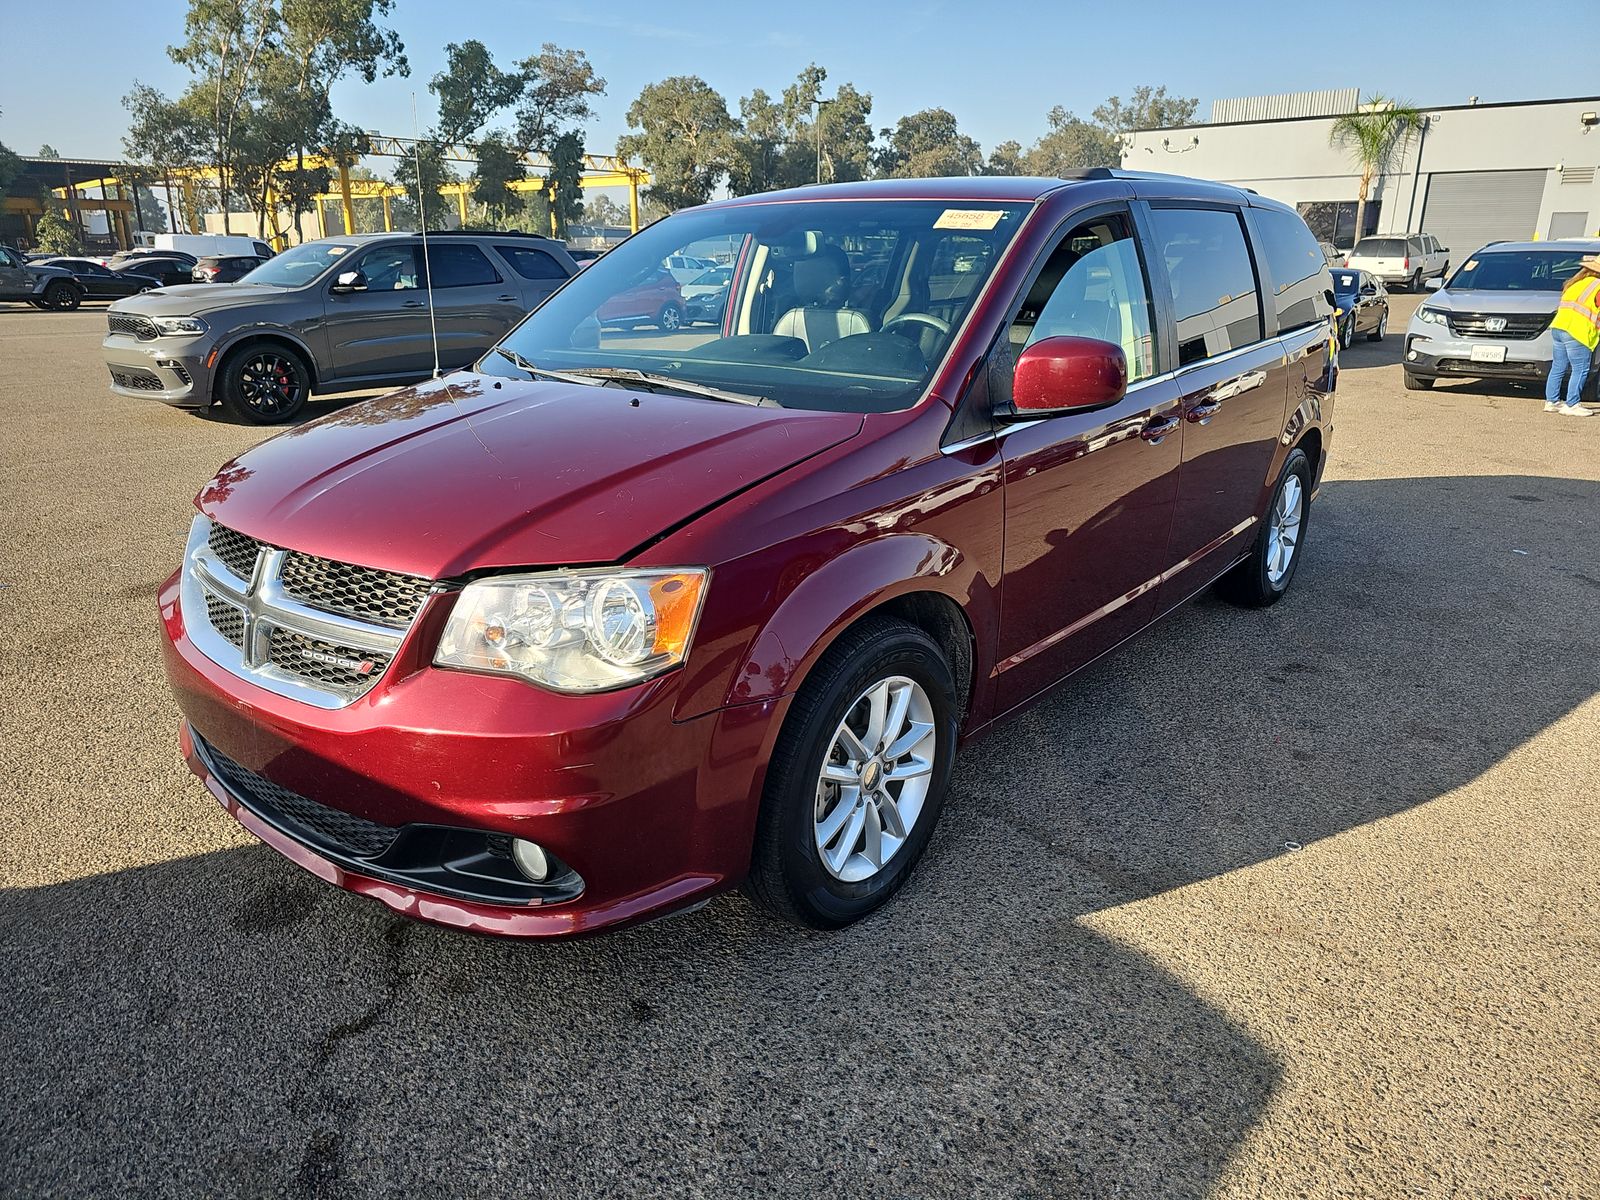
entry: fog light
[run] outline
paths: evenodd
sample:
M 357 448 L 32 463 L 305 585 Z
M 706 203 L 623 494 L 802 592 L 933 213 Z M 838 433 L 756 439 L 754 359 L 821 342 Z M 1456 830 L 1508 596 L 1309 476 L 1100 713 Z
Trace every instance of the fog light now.
M 1406 356 L 1408 360 L 1415 360 L 1419 354 L 1414 350 L 1409 350 Z
M 521 839 L 515 839 L 512 844 L 512 858 L 518 869 L 529 879 L 534 882 L 545 882 L 550 874 L 550 866 L 548 858 L 543 848 L 536 843 Z

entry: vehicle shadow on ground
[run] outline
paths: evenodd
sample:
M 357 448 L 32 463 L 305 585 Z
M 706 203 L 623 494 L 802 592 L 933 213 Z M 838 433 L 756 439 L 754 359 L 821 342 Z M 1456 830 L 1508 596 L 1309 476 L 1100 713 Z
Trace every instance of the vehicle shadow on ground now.
M 0 1087 L 8 1186 L 26 1194 L 389 1195 L 944 1195 L 1197 1197 L 1208 1194 L 1273 1095 L 1282 1067 L 1247 1030 L 1141 949 L 1100 934 L 1086 917 L 1219 876 L 1432 800 L 1474 778 L 1600 689 L 1589 629 L 1570 620 L 1600 593 L 1600 553 L 1566 517 L 1600 502 L 1600 483 L 1562 479 L 1476 477 L 1329 483 L 1311 515 L 1312 537 L 1293 596 L 1266 612 L 1240 612 L 1206 596 L 962 757 L 943 824 L 917 876 L 887 910 L 848 932 L 814 936 L 767 923 L 735 897 L 674 920 L 580 943 L 537 945 L 474 938 L 407 922 L 320 883 L 259 846 L 0 895 L 1 1016 L 10 1048 Z M 1192 953 L 1227 956 L 1230 935 L 1195 927 Z M 195 821 L 224 821 L 206 792 L 190 781 Z

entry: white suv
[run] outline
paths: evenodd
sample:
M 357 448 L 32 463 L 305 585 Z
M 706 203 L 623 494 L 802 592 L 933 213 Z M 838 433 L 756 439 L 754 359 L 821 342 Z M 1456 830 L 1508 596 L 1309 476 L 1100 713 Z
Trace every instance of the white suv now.
M 1366 237 L 1359 240 L 1348 257 L 1346 267 L 1368 271 L 1390 285 L 1404 285 L 1415 291 L 1420 290 L 1426 280 L 1436 277 L 1443 279 L 1449 268 L 1449 249 L 1441 246 L 1435 237 L 1425 234 L 1410 234 Z

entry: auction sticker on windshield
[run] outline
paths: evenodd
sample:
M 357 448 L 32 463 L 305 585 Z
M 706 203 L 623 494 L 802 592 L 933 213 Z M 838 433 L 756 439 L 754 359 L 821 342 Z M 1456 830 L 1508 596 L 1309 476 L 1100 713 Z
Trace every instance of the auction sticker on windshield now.
M 1002 210 L 977 210 L 945 209 L 933 224 L 935 229 L 989 230 L 994 229 L 1003 214 Z

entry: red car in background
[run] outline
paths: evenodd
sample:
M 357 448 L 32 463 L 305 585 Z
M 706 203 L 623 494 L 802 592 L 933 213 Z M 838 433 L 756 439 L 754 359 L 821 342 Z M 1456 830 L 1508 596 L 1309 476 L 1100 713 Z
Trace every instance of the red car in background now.
M 603 327 L 628 330 L 642 324 L 654 325 L 663 332 L 677 331 L 684 323 L 685 304 L 679 283 L 665 268 L 658 265 L 635 276 L 630 285 L 614 293 L 598 309 L 595 314 Z
M 722 201 L 656 223 L 573 278 L 473 367 L 291 429 L 225 465 L 200 493 L 184 561 L 159 594 L 167 672 L 183 713 L 182 747 L 193 770 L 246 828 L 312 873 L 408 915 L 466 930 L 540 937 L 586 933 L 685 908 L 739 884 L 768 911 L 809 926 L 839 927 L 892 897 L 925 849 L 946 800 L 956 751 L 1215 581 L 1243 605 L 1275 604 L 1293 582 L 1332 434 L 1331 292 L 1322 251 L 1293 209 L 1227 185 L 1094 169 L 1066 181 L 995 178 L 881 181 Z M 726 321 L 661 342 L 610 333 L 620 316 L 648 320 L 647 290 L 668 305 L 662 261 L 713 239 L 737 248 Z

